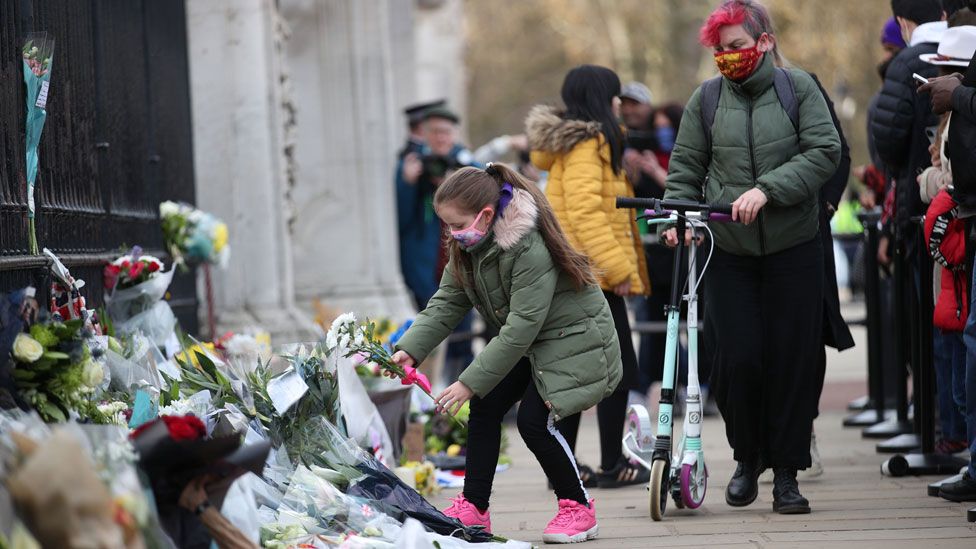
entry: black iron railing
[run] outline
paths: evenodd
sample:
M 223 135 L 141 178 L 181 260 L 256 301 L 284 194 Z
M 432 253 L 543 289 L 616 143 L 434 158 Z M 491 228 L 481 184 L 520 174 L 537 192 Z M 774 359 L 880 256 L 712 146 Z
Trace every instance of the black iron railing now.
M 165 199 L 194 202 L 194 184 L 185 5 L 183 0 L 0 0 L 0 235 L 0 292 L 32 282 L 46 295 L 45 260 L 27 255 L 25 160 L 25 97 L 20 52 L 27 32 L 46 31 L 56 40 L 47 117 L 40 148 L 40 166 L 35 197 L 38 211 L 37 234 L 39 245 L 53 250 L 63 258 L 75 277 L 88 281 L 84 291 L 91 307 L 102 303 L 101 265 L 105 259 L 136 244 L 161 254 L 163 243 L 158 221 L 158 203 Z M 176 276 L 171 291 L 173 304 L 182 324 L 195 333 L 197 327 L 195 277 L 191 273 Z

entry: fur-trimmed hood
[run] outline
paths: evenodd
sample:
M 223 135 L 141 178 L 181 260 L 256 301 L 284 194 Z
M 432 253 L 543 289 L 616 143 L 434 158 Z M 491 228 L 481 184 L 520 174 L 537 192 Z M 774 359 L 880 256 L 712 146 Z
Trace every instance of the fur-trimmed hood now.
M 580 142 L 601 136 L 601 126 L 599 122 L 572 120 L 564 119 L 560 110 L 554 107 L 546 105 L 537 105 L 531 109 L 526 119 L 526 132 L 531 150 L 549 153 L 563 154 L 570 151 Z
M 513 197 L 493 226 L 494 240 L 502 250 L 509 250 L 531 231 L 536 228 L 538 215 L 538 205 L 530 192 L 517 188 L 513 190 Z

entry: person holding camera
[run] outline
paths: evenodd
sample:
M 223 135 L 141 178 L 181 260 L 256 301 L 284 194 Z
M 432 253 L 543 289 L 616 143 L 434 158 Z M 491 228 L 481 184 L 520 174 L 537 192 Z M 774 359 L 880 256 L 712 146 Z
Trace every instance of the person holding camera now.
M 458 142 L 458 126 L 460 119 L 457 114 L 442 106 L 435 106 L 426 110 L 421 118 L 421 131 L 424 142 L 417 151 L 408 152 L 398 164 L 396 180 L 401 269 L 407 286 L 412 294 L 418 310 L 423 309 L 438 287 L 442 245 L 442 226 L 433 209 L 433 196 L 437 187 L 452 172 L 462 167 L 474 165 L 473 157 L 469 150 Z
M 421 129 L 424 142 L 419 151 L 406 154 L 400 163 L 397 174 L 397 193 L 401 267 L 405 281 L 413 296 L 418 310 L 423 310 L 437 289 L 449 258 L 444 243 L 445 228 L 434 212 L 433 199 L 435 191 L 454 171 L 467 166 L 481 167 L 467 148 L 459 143 L 459 115 L 441 105 L 435 105 L 423 111 Z M 448 383 L 454 381 L 473 359 L 470 339 L 448 343 L 443 374 Z M 469 314 L 456 329 L 456 333 L 471 333 L 473 316 Z

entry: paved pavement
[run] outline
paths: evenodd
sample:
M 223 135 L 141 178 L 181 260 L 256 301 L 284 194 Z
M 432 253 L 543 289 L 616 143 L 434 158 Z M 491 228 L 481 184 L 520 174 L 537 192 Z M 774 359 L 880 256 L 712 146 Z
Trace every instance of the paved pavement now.
M 705 503 L 699 511 L 678 511 L 670 503 L 664 521 L 656 523 L 649 518 L 647 490 L 642 486 L 615 490 L 593 490 L 601 528 L 600 539 L 586 544 L 586 549 L 665 547 L 854 547 L 911 548 L 976 547 L 976 525 L 966 522 L 966 510 L 974 505 L 957 504 L 926 496 L 926 485 L 937 478 L 884 478 L 879 471 L 880 458 L 874 451 L 873 442 L 862 440 L 859 430 L 841 428 L 845 402 L 864 392 L 864 331 L 855 330 L 860 349 L 829 356 L 827 385 L 816 429 L 826 472 L 820 479 L 801 483 L 802 493 L 811 500 L 813 514 L 805 516 L 781 516 L 771 512 L 771 485 L 762 486 L 759 499 L 749 508 L 735 509 L 724 504 L 724 488 L 734 467 L 720 418 L 708 418 L 704 434 L 706 457 L 711 476 Z M 492 503 L 492 518 L 496 534 L 541 544 L 541 531 L 555 513 L 555 503 L 541 470 L 514 430 L 509 435 L 513 468 L 497 476 Z M 579 453 L 584 462 L 594 464 L 598 461 L 598 440 L 594 415 L 584 416 Z M 434 503 L 442 506 L 450 493 L 443 493 Z

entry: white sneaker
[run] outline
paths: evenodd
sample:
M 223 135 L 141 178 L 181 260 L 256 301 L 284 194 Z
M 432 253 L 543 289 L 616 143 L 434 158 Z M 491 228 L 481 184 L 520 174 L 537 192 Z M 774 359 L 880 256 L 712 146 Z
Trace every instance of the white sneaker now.
M 810 447 L 811 462 L 811 467 L 805 470 L 798 471 L 797 478 L 807 480 L 818 477 L 823 475 L 824 470 L 816 441 L 816 435 L 812 432 Z M 759 482 L 763 484 L 771 484 L 774 479 L 774 474 L 772 469 L 768 469 L 759 476 Z
M 811 467 L 805 470 L 798 472 L 798 479 L 809 480 L 823 475 L 824 469 L 817 445 L 815 432 L 812 432 L 810 445 Z

